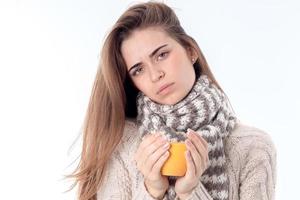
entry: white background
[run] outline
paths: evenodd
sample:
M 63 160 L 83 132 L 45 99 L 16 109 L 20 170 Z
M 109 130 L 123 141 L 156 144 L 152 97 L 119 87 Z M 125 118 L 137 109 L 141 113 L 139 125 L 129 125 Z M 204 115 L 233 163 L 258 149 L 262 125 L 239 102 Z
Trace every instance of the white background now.
M 64 174 L 71 172 L 77 166 L 71 163 L 80 154 L 80 139 L 72 146 L 80 131 L 96 71 L 101 47 L 104 36 L 117 19 L 133 2 L 122 0 L 101 1 L 49 0 L 1 1 L 0 6 L 0 132 L 0 199 L 41 199 L 46 200 L 75 199 L 75 192 L 63 193 L 71 183 L 62 179 Z M 276 145 L 278 158 L 277 195 L 277 199 L 297 199 L 300 176 L 299 169 L 299 127 L 300 97 L 299 92 L 300 12 L 300 3 L 296 0 L 274 0 L 180 1 L 164 1 L 174 9 L 187 33 L 196 39 L 217 79 L 229 97 L 234 108 L 240 119 L 269 133 Z

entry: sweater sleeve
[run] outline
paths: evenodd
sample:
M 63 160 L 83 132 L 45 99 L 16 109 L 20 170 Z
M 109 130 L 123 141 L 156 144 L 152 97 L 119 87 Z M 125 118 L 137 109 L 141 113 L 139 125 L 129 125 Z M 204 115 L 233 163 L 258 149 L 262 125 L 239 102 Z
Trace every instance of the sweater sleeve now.
M 103 181 L 103 183 L 97 193 L 97 199 L 100 200 L 127 200 L 131 199 L 131 181 L 128 175 L 128 172 L 126 168 L 122 159 L 118 153 L 114 152 L 112 156 L 107 165 Z
M 249 146 L 247 153 L 244 159 L 245 163 L 242 165 L 240 173 L 240 185 L 239 192 L 240 200 L 270 200 L 274 199 L 275 188 L 276 178 L 276 150 L 269 136 L 265 135 L 266 136 L 255 138 Z
M 136 187 L 133 193 L 133 198 L 131 199 L 138 200 L 157 200 L 151 196 L 148 192 L 144 183 L 144 181 L 143 177 L 140 181 L 136 182 Z M 163 200 L 168 200 L 167 195 L 164 195 Z
M 211 196 L 207 191 L 201 182 L 200 180 L 198 184 L 196 187 L 192 192 L 191 195 L 186 199 L 189 200 L 193 200 L 197 199 L 202 200 L 213 200 L 213 198 Z M 179 199 L 178 196 L 177 199 Z
M 140 174 L 136 171 L 131 171 L 130 173 L 127 167 L 128 166 L 122 157 L 119 152 L 114 152 L 108 164 L 107 169 L 105 172 L 104 180 L 102 185 L 97 193 L 97 199 L 102 200 L 156 200 L 148 193 L 144 183 L 143 178 L 139 179 L 134 179 L 139 181 L 137 182 L 132 180 L 132 173 L 140 177 Z M 164 200 L 166 200 L 166 196 L 165 194 Z
M 251 129 L 243 132 L 243 134 L 235 135 L 233 140 L 231 137 L 231 143 L 228 143 L 228 149 L 231 165 L 228 166 L 231 170 L 230 183 L 231 192 L 229 196 L 230 199 L 249 200 L 271 200 L 275 199 L 276 169 L 276 149 L 269 135 L 256 129 Z M 199 183 L 187 199 L 190 200 L 198 199 L 205 200 L 214 200 L 200 181 Z
M 144 180 L 143 175 L 139 172 L 134 163 L 133 156 L 136 150 L 139 143 L 138 137 L 133 133 L 137 133 L 136 128 L 133 123 L 126 123 L 123 136 L 121 141 L 116 149 L 113 153 L 107 165 L 102 186 L 100 188 L 97 193 L 97 199 L 100 200 L 156 200 L 148 192 L 144 184 Z M 166 194 L 162 200 L 167 200 L 167 196 Z

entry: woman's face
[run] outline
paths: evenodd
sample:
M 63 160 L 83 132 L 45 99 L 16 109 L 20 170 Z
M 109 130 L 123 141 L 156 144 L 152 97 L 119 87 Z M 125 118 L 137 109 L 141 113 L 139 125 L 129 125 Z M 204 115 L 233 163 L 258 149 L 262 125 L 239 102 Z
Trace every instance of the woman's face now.
M 195 70 L 194 72 L 192 57 L 196 60 L 196 56 L 193 57 L 191 52 L 182 47 L 179 43 L 166 34 L 162 29 L 152 27 L 140 30 L 136 30 L 131 34 L 129 38 L 123 41 L 121 47 L 121 52 L 124 59 L 130 76 L 135 86 L 152 100 L 158 103 L 163 104 L 171 105 L 175 104 L 184 98 L 192 88 L 195 81 Z M 166 85 L 168 87 L 162 90 Z

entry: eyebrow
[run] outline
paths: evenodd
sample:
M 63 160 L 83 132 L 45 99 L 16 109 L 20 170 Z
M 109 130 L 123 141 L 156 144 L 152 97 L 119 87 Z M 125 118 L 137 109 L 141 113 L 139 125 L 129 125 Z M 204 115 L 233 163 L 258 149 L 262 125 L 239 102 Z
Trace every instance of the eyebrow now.
M 155 49 L 149 56 L 151 58 L 162 48 L 168 45 L 169 44 L 166 44 L 162 45 Z M 140 62 L 135 64 L 131 67 L 130 68 L 128 71 L 130 74 L 130 71 L 142 63 Z

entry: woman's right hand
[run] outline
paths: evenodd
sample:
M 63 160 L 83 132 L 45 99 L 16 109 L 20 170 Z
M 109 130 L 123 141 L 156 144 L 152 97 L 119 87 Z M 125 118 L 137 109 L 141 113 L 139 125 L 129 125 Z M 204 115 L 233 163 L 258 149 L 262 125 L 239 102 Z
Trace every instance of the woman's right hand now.
M 138 170 L 143 174 L 144 178 L 144 183 L 149 193 L 155 198 L 163 198 L 164 195 L 169 186 L 168 180 L 166 176 L 161 175 L 161 169 L 163 165 L 167 159 L 169 155 L 168 150 L 170 146 L 169 142 L 159 133 L 154 134 L 149 134 L 144 137 L 137 150 L 134 156 Z

